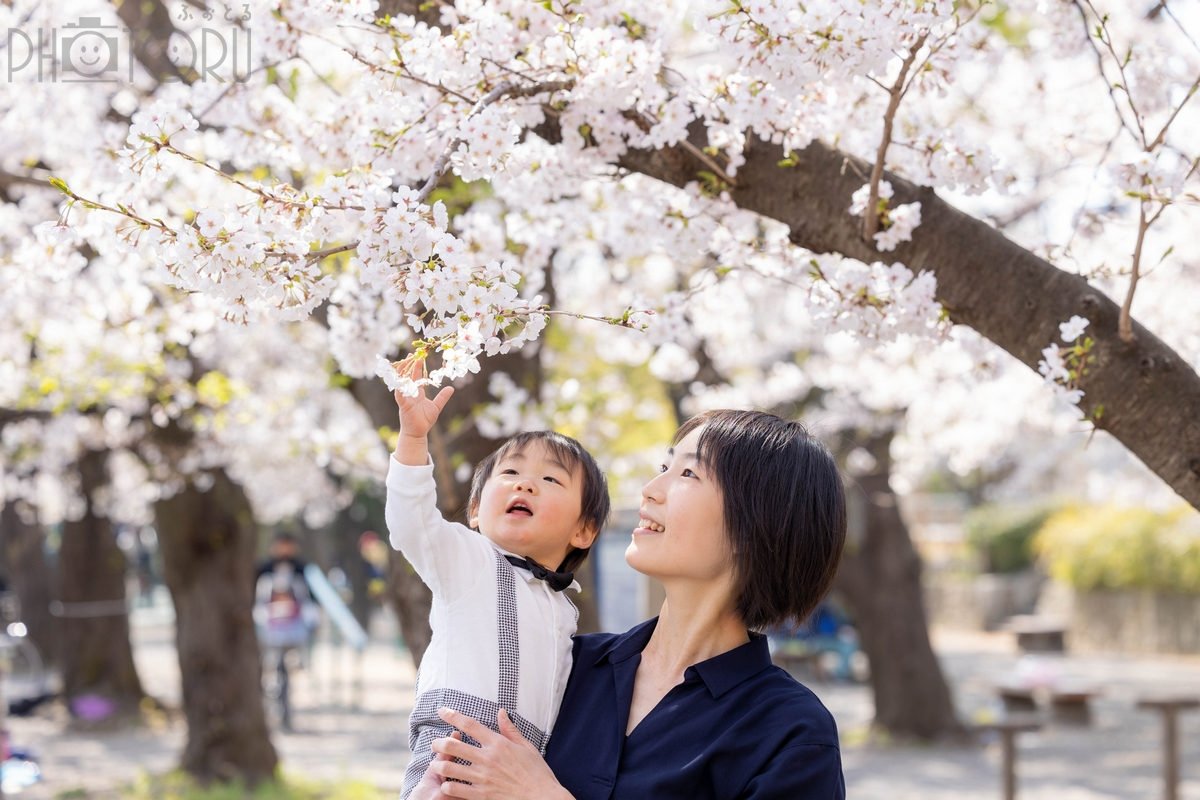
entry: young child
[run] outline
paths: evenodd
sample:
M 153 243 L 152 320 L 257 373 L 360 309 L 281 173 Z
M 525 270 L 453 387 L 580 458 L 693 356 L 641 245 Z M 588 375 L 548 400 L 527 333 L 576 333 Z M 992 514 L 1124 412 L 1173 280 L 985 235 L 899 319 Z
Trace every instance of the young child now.
M 432 740 L 452 735 L 453 729 L 438 717 L 438 708 L 447 707 L 470 716 L 496 730 L 499 710 L 503 709 L 524 737 L 544 753 L 571 669 L 572 640 L 579 614 L 563 590 L 580 588 L 570 574 L 581 564 L 610 513 L 606 480 L 591 455 L 574 439 L 549 431 L 522 433 L 506 442 L 475 468 L 468 508 L 471 528 L 444 520 L 436 505 L 436 489 L 427 436 L 454 390 L 446 386 L 430 401 L 423 392 L 412 398 L 396 393 L 401 431 L 387 474 L 386 517 L 392 546 L 400 550 L 432 592 L 432 638 L 419 667 L 415 703 L 410 719 L 410 761 L 401 798 L 408 798 L 433 759 Z

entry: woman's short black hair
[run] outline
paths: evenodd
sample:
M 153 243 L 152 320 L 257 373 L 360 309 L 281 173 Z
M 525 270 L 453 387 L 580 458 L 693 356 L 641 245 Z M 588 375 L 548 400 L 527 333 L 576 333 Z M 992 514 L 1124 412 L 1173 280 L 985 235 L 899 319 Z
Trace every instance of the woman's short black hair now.
M 578 469 L 582 476 L 581 493 L 581 520 L 598 535 L 603 529 L 610 514 L 610 500 L 606 478 L 593 457 L 577 440 L 557 432 L 544 430 L 518 433 L 477 465 L 473 475 L 468 506 L 472 515 L 478 509 L 484 484 L 489 479 L 496 464 L 506 455 L 512 452 L 522 452 L 530 443 L 538 442 L 545 446 L 555 458 L 572 471 Z M 571 548 L 561 564 L 556 566 L 544 565 L 558 571 L 574 571 L 585 561 L 590 548 Z
M 808 616 L 827 592 L 836 573 L 846 537 L 846 499 L 840 474 L 831 452 L 798 422 L 757 411 L 717 410 L 696 415 L 685 422 L 676 434 L 675 443 L 701 426 L 696 457 L 723 490 L 724 522 L 734 559 L 737 611 L 748 628 L 758 629 L 786 622 L 799 622 Z

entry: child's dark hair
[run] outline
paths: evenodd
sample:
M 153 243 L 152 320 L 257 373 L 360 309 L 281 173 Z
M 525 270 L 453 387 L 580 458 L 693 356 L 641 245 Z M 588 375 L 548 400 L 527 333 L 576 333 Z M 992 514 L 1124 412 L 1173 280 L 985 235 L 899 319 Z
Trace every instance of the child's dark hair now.
M 723 494 L 724 524 L 733 554 L 737 610 L 745 625 L 753 629 L 806 618 L 827 592 L 836 573 L 846 537 L 846 502 L 843 484 L 835 461 L 826 447 L 799 423 L 757 411 L 718 410 L 702 413 L 687 420 L 676 433 L 675 443 L 701 426 L 696 458 L 715 479 Z
M 522 451 L 533 442 L 542 443 L 567 469 L 578 469 L 582 476 L 581 497 L 581 519 L 599 535 L 606 523 L 611 509 L 606 478 L 591 454 L 575 439 L 555 431 L 525 431 L 512 437 L 477 465 L 473 475 L 468 506 L 471 514 L 479 507 L 482 491 L 496 464 L 509 453 Z M 585 561 L 590 548 L 572 548 L 559 566 L 549 567 L 557 571 L 574 571 Z

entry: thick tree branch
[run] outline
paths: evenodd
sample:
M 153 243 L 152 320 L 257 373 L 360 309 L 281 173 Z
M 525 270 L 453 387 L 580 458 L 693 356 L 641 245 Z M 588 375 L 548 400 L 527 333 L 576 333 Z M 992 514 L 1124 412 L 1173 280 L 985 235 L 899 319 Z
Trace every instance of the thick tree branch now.
M 938 298 L 955 322 L 970 326 L 1035 370 L 1043 347 L 1059 339 L 1058 324 L 1077 314 L 1091 320 L 1090 335 L 1095 339 L 1094 358 L 1080 384 L 1085 393 L 1080 409 L 1100 427 L 1111 433 L 1194 507 L 1200 508 L 1200 428 L 1190 422 L 1200 418 L 1200 374 L 1167 345 L 1135 321 L 1136 341 L 1123 343 L 1118 334 L 1119 306 L 1079 276 L 1063 272 L 986 224 L 953 207 L 928 190 L 889 173 L 897 204 L 921 201 L 923 221 L 911 241 L 898 246 L 893 257 L 915 271 L 928 270 L 937 278 Z M 881 255 L 861 238 L 860 221 L 846 212 L 853 192 L 861 186 L 860 174 L 870 166 L 819 142 L 792 156 L 794 167 L 778 167 L 785 154 L 779 146 L 755 140 L 729 196 L 741 207 L 788 224 L 793 243 L 819 253 L 834 252 L 870 263 Z M 658 151 L 629 151 L 619 165 L 681 187 L 692 181 L 703 167 L 680 146 Z M 701 148 L 707 143 L 702 124 L 692 126 L 691 143 Z M 553 140 L 556 131 L 541 130 Z

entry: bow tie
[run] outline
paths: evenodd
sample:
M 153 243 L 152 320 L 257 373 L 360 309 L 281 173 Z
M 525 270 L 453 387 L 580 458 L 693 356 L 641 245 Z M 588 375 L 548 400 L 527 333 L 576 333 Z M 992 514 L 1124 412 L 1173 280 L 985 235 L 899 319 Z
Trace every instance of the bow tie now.
M 531 559 L 506 554 L 505 558 L 515 567 L 528 570 L 534 577 L 545 581 L 552 590 L 560 592 L 570 587 L 574 580 L 572 572 L 557 572 L 549 570 Z

